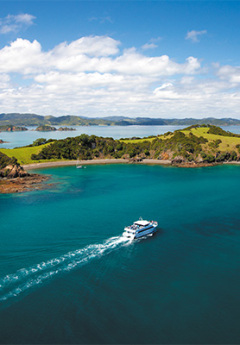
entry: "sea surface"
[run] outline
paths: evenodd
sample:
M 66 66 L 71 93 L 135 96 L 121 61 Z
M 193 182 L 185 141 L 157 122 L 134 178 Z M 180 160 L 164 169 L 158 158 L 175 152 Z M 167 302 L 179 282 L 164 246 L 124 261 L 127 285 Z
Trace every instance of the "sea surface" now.
M 111 137 L 115 139 L 137 137 L 145 137 L 153 135 L 158 135 L 163 134 L 169 131 L 173 132 L 173 131 L 183 128 L 187 126 L 70 126 L 76 129 L 75 131 L 63 131 L 41 132 L 35 131 L 36 127 L 28 127 L 28 131 L 18 132 L 0 132 L 0 139 L 7 142 L 0 144 L 0 148 L 11 148 L 25 146 L 31 144 L 35 140 L 39 138 L 54 139 L 64 139 L 68 137 L 73 137 L 78 136 L 84 133 L 90 135 L 94 134 L 94 135 L 106 137 Z M 234 133 L 240 133 L 240 126 L 225 126 L 221 128 Z M 61 126 L 56 126 L 54 127 L 58 128 Z
M 240 344 L 240 255 L 240 166 L 229 165 L 192 169 L 157 166 L 123 165 L 99 165 L 78 169 L 70 167 L 43 169 L 38 172 L 53 176 L 48 190 L 11 195 L 0 195 L 0 343 L 9 344 L 191 344 Z M 124 227 L 141 217 L 159 221 L 159 227 L 156 235 L 132 242 L 124 241 L 121 235 Z

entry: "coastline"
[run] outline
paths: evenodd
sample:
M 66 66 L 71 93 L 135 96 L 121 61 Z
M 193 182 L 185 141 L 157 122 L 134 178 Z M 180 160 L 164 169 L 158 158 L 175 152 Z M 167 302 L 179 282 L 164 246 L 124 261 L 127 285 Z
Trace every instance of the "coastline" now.
M 96 159 L 94 160 L 71 160 L 51 162 L 36 163 L 32 164 L 22 165 L 22 166 L 25 170 L 29 170 L 45 168 L 54 167 L 68 166 L 81 165 L 95 165 L 116 164 L 148 164 L 167 165 L 171 165 L 171 161 L 169 160 L 146 159 L 142 161 L 136 162 L 132 162 L 126 159 Z
M 94 165 L 117 164 L 129 164 L 152 165 L 172 165 L 170 160 L 147 159 L 145 159 L 141 161 L 131 161 L 127 159 L 96 159 L 92 160 L 71 160 L 51 162 L 45 162 L 30 164 L 22 165 L 22 167 L 26 170 L 32 170 L 45 168 L 58 167 L 70 166 L 79 165 Z M 179 165 L 174 165 L 172 166 L 181 167 L 197 167 L 212 166 L 212 164 L 198 164 L 194 165 L 184 164 L 177 164 Z M 240 165 L 240 161 L 233 161 L 229 162 L 225 162 L 214 164 L 215 165 L 227 164 L 228 165 Z

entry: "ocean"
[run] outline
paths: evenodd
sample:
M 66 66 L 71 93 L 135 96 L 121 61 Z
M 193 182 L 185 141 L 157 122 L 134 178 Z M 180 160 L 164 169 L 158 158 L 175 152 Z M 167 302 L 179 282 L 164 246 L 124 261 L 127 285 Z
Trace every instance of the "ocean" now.
M 240 317 L 240 262 L 239 258 L 240 246 L 240 167 L 228 165 L 192 169 L 157 166 L 131 165 L 93 165 L 82 169 L 71 167 L 44 169 L 37 171 L 52 176 L 48 190 L 0 196 L 0 342 L 4 344 L 186 344 L 207 344 L 240 343 L 239 321 Z M 141 217 L 159 222 L 158 232 L 153 236 L 130 242 L 124 241 L 121 235 L 124 227 Z

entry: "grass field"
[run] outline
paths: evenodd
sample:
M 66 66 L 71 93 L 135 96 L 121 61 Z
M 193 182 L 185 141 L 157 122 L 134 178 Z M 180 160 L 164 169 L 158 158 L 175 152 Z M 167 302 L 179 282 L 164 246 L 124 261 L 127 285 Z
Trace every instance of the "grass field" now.
M 26 147 L 11 149 L 0 149 L 0 151 L 10 157 L 15 157 L 21 165 L 22 164 L 30 164 L 35 162 L 35 163 L 43 161 L 45 162 L 45 160 L 34 161 L 31 159 L 31 155 L 33 154 L 37 154 L 45 147 L 49 145 L 49 144 L 50 143 L 39 146 L 30 147 Z
M 196 136 L 200 137 L 201 136 L 202 136 L 207 139 L 208 139 L 209 142 L 218 140 L 219 139 L 223 142 L 219 144 L 218 150 L 223 151 L 229 151 L 236 150 L 236 145 L 240 144 L 240 137 L 231 137 L 212 134 L 208 134 L 207 131 L 208 133 L 209 128 L 205 127 L 201 127 L 199 128 L 193 128 L 190 130 L 182 130 L 182 131 L 185 135 L 189 135 L 190 132 Z

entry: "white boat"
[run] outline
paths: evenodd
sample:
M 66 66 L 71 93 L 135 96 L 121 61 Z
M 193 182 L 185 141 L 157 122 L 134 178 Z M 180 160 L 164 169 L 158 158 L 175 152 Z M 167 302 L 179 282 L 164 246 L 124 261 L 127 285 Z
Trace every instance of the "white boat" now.
M 155 221 L 151 221 L 143 220 L 141 217 L 139 220 L 134 222 L 131 226 L 128 226 L 124 228 L 123 237 L 126 237 L 130 239 L 135 239 L 154 233 L 157 229 L 158 223 Z

